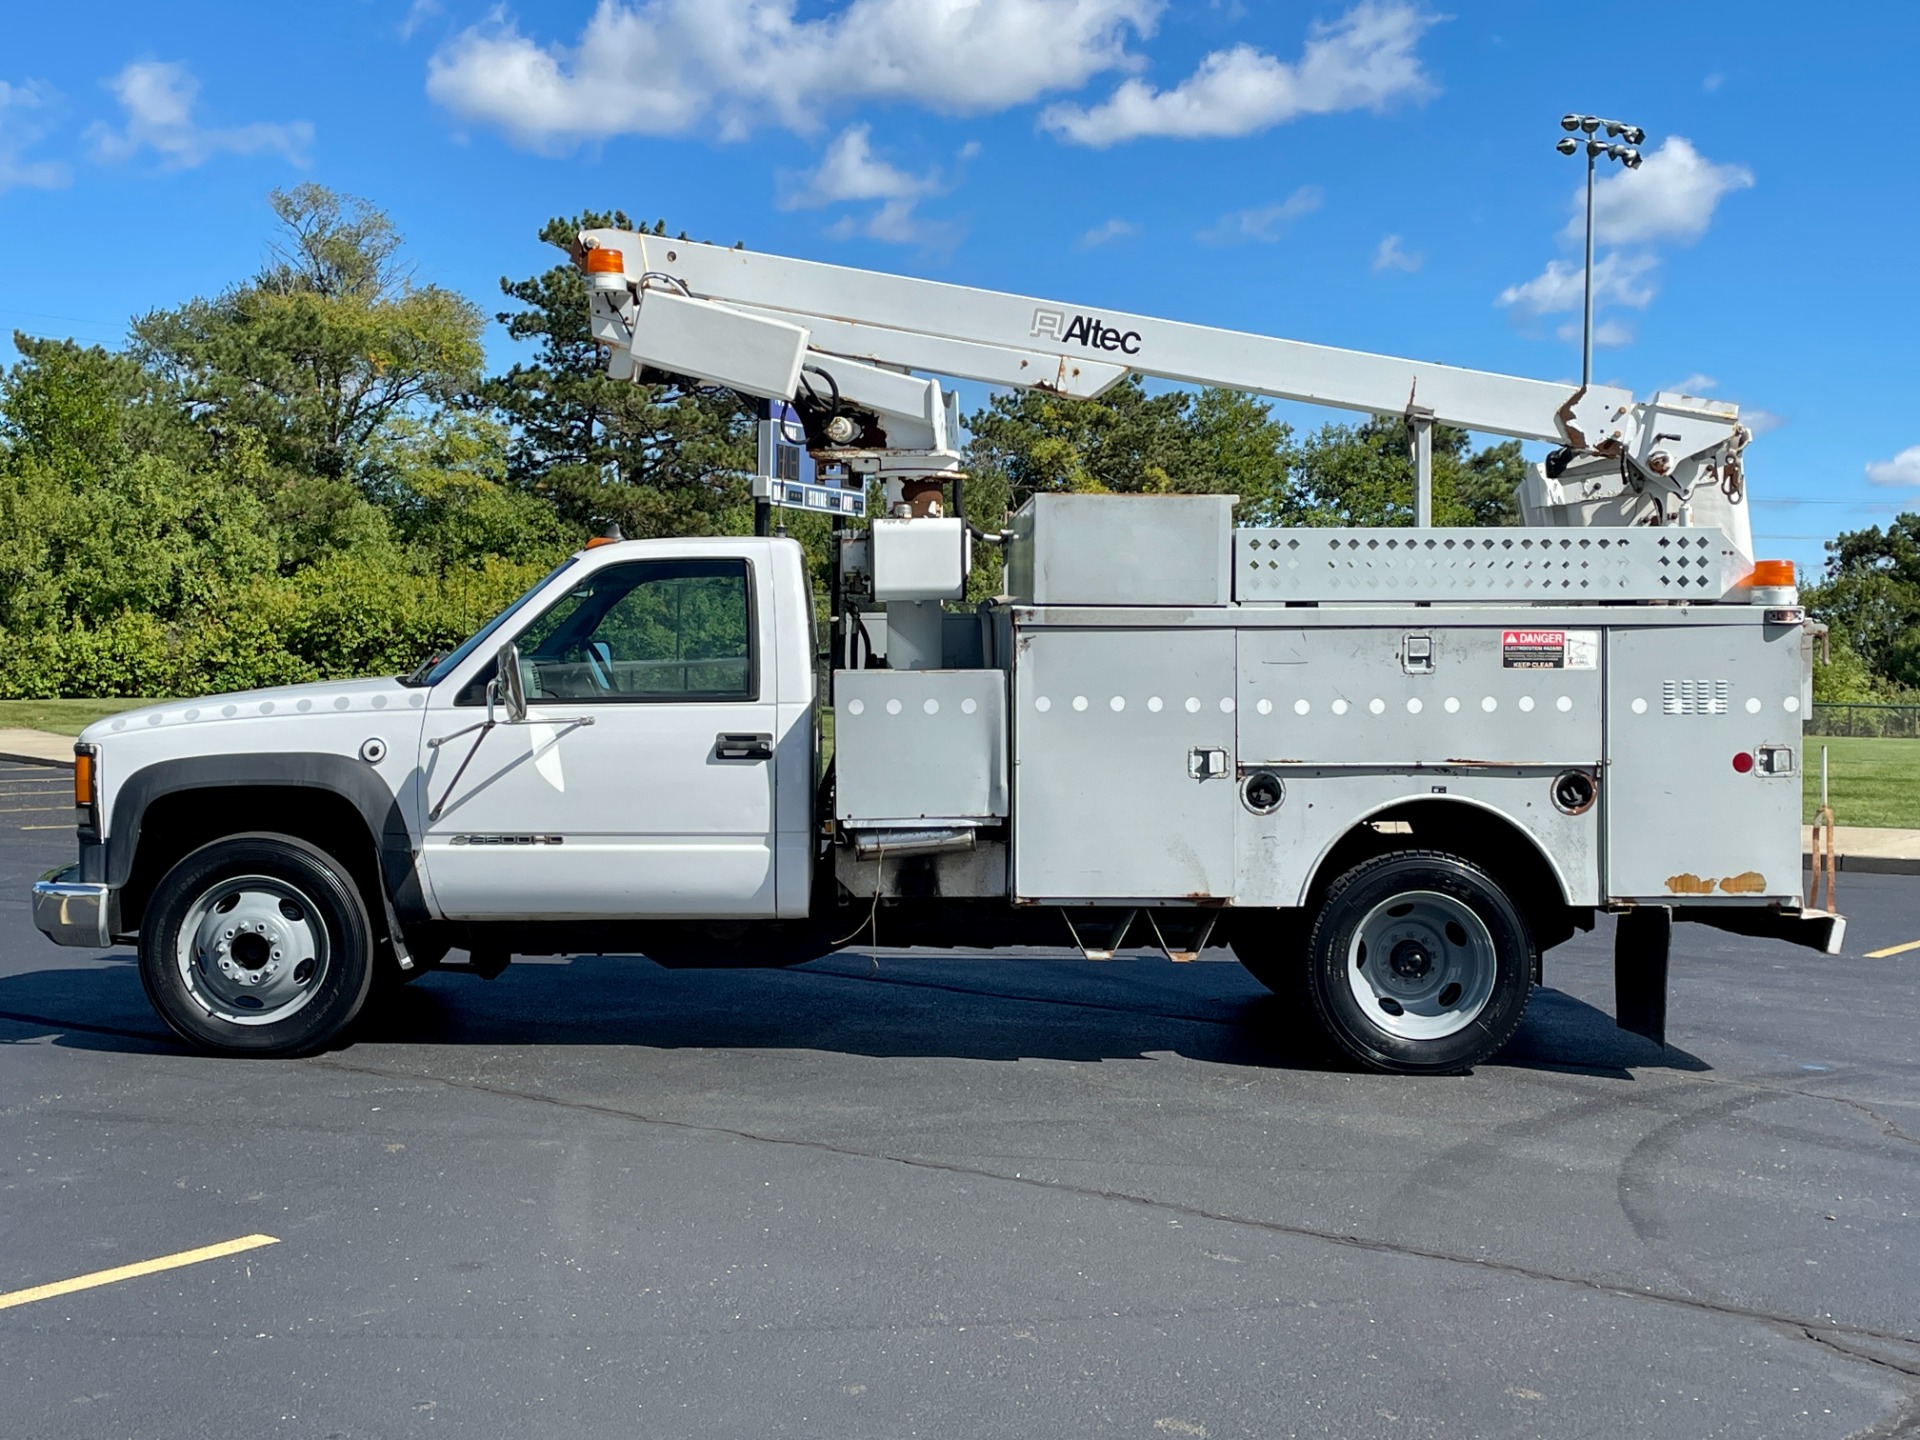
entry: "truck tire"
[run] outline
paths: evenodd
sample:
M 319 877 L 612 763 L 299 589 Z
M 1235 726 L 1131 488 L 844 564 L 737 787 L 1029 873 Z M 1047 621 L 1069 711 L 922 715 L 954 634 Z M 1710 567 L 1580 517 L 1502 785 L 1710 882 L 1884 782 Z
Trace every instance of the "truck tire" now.
M 1305 968 L 1307 994 L 1322 1028 L 1340 1050 L 1370 1070 L 1406 1074 L 1462 1073 L 1496 1053 L 1514 1035 L 1530 997 L 1536 954 L 1528 922 L 1490 874 L 1463 858 L 1441 852 L 1403 851 L 1366 860 L 1338 878 L 1327 891 L 1309 935 Z
M 292 1056 L 319 1050 L 351 1024 L 367 997 L 373 977 L 373 938 L 363 901 L 345 869 L 324 852 L 288 836 L 244 835 L 217 841 L 189 854 L 164 875 L 148 903 L 140 933 L 139 960 L 142 982 L 155 1009 L 176 1033 L 201 1049 L 232 1056 Z

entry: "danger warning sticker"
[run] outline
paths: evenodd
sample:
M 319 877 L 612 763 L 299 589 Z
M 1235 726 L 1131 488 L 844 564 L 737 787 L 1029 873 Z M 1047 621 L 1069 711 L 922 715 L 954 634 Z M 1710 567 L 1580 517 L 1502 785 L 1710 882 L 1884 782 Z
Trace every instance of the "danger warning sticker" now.
M 1502 663 L 1504 668 L 1541 669 L 1595 670 L 1598 663 L 1598 631 L 1530 630 L 1510 630 L 1502 631 Z

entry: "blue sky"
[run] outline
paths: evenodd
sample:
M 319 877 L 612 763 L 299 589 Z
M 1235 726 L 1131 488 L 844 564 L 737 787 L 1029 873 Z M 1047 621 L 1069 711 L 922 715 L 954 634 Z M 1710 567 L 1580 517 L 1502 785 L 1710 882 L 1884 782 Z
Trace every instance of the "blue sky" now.
M 0 63 L 0 326 L 115 343 L 131 313 L 215 291 L 257 267 L 270 237 L 265 192 L 309 178 L 372 199 L 398 220 L 422 278 L 458 288 L 492 309 L 498 281 L 550 263 L 532 234 L 548 216 L 613 205 L 723 243 L 1550 379 L 1578 376 L 1578 162 L 1552 151 L 1565 110 L 1611 115 L 1646 127 L 1646 165 L 1602 189 L 1598 376 L 1645 393 L 1676 384 L 1741 403 L 1761 431 L 1748 457 L 1759 551 L 1817 564 L 1822 536 L 1920 506 L 1920 295 L 1910 254 L 1920 215 L 1920 169 L 1906 140 L 1920 7 L 1887 3 L 1822 8 L 1771 2 L 1630 7 L 1481 3 L 1162 3 L 1158 0 L 557 0 L 342 0 L 323 6 L 97 0 L 83 10 L 13 6 Z M 1345 416 L 1287 409 L 1296 424 Z

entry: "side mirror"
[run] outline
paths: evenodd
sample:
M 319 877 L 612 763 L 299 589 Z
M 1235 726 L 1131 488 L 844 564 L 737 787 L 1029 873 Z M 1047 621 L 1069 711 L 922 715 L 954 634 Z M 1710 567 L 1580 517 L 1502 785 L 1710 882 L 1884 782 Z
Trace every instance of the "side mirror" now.
M 525 721 L 528 708 L 524 676 L 521 666 L 521 658 L 516 643 L 508 641 L 497 652 L 495 661 L 497 694 L 506 711 L 507 723 L 517 724 Z

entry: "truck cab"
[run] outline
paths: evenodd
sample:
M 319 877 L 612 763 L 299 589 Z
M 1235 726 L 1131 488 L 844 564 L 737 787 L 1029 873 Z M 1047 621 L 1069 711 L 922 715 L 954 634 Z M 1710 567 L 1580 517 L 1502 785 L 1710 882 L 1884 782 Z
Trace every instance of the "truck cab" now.
M 179 701 L 118 715 L 90 727 L 76 744 L 80 858 L 35 887 L 35 922 L 57 942 L 101 946 L 137 938 L 156 1006 L 189 1040 L 218 1049 L 277 1053 L 305 1049 L 349 1020 L 380 980 L 418 974 L 456 939 L 483 955 L 628 940 L 653 923 L 803 920 L 811 905 L 817 724 L 812 607 L 803 551 L 790 539 L 741 537 L 596 544 L 568 558 L 458 649 L 410 676 L 292 686 Z

